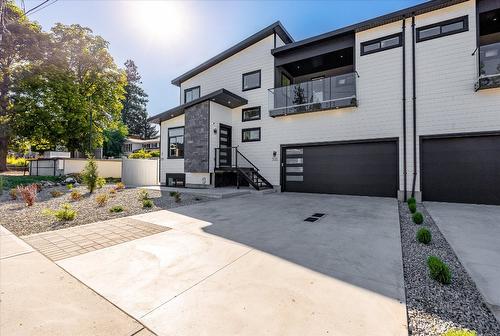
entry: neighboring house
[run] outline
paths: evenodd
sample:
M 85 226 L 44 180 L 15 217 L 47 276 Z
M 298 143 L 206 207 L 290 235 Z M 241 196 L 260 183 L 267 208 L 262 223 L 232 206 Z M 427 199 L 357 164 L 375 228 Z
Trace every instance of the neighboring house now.
M 128 155 L 139 150 L 144 149 L 148 151 L 159 150 L 160 148 L 160 137 L 156 137 L 151 139 L 144 140 L 139 138 L 133 137 L 127 137 L 123 143 L 122 147 L 122 151 L 124 155 Z
M 500 4 L 499 0 L 457 1 L 435 0 L 310 38 L 295 42 L 278 21 L 172 81 L 181 91 L 180 105 L 149 119 L 161 125 L 161 183 L 169 185 L 218 186 L 247 182 L 260 189 L 271 185 L 285 192 L 310 192 L 394 197 L 413 194 L 426 200 L 500 204 Z

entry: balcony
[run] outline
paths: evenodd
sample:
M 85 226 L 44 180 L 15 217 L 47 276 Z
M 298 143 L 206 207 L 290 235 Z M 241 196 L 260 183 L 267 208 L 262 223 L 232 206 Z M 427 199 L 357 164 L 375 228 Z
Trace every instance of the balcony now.
M 500 42 L 481 46 L 479 48 L 479 75 L 478 79 L 475 84 L 475 91 L 479 90 L 500 87 Z
M 281 87 L 269 89 L 269 115 L 272 117 L 291 115 L 318 111 L 356 106 L 357 105 L 356 94 L 356 73 L 348 73 L 346 74 L 313 80 Z

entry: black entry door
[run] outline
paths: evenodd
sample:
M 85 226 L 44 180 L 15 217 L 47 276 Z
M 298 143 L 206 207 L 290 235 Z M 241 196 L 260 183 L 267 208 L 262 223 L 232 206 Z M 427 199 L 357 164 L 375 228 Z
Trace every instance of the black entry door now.
M 220 147 L 219 156 L 219 167 L 230 167 L 232 160 L 232 133 L 231 126 L 223 125 L 225 124 L 220 124 L 219 131 L 219 149 Z
M 474 136 L 440 137 L 436 138 L 423 138 L 421 142 L 421 174 L 422 194 L 423 200 L 436 201 L 500 205 L 500 135 L 478 135 Z
M 383 141 L 357 142 L 283 148 L 283 182 L 285 191 L 298 192 L 323 193 L 357 195 L 392 197 L 396 197 L 398 188 L 398 146 L 396 140 Z

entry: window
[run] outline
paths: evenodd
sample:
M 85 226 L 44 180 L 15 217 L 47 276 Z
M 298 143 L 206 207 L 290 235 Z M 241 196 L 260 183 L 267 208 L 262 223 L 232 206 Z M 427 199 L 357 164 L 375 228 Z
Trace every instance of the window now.
M 253 89 L 260 88 L 261 84 L 261 70 L 257 70 L 252 72 L 246 73 L 242 75 L 242 91 L 245 91 Z
M 291 81 L 290 77 L 288 77 L 285 73 L 281 73 L 281 86 L 287 86 L 291 85 Z
M 177 127 L 175 128 L 168 128 L 168 158 L 184 158 L 184 127 Z
M 376 39 L 368 41 L 361 43 L 361 56 L 373 53 L 398 47 L 402 46 L 402 34 L 400 33 L 395 34 Z
M 260 120 L 261 118 L 261 107 L 259 106 L 257 107 L 246 108 L 242 110 L 242 120 L 243 122 L 247 121 Z
M 132 144 L 124 144 L 124 152 L 132 152 Z
M 172 187 L 184 187 L 185 185 L 185 174 L 166 174 L 166 182 L 167 186 Z
M 196 86 L 198 87 L 195 87 L 187 89 L 184 90 L 184 103 L 187 103 L 196 99 L 200 98 L 200 86 Z
M 450 35 L 466 31 L 468 31 L 468 16 L 464 16 L 462 17 L 456 18 L 433 24 L 422 27 L 417 28 L 416 33 L 417 42 L 420 42 L 432 39 Z
M 249 128 L 245 129 L 242 129 L 242 142 L 247 142 L 260 141 L 261 139 L 261 129 L 259 128 Z

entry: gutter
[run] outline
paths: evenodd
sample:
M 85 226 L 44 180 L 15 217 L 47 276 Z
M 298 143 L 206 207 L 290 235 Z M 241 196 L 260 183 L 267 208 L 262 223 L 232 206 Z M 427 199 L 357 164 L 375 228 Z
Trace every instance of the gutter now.
M 413 106 L 412 104 L 413 112 L 413 180 L 411 196 L 415 198 L 415 188 L 417 172 L 417 168 L 416 139 L 416 83 L 416 68 L 415 64 L 416 60 L 415 49 L 415 17 L 416 16 L 412 15 L 412 83 L 413 96 L 412 100 Z
M 403 165 L 404 187 L 404 191 L 403 198 L 406 203 L 407 199 L 407 149 L 406 136 L 407 138 L 406 131 L 406 58 L 405 37 L 406 25 L 405 18 L 403 18 L 402 25 L 402 76 L 403 87 L 402 88 L 402 100 L 403 108 L 402 106 L 403 117 L 402 115 L 403 121 Z

